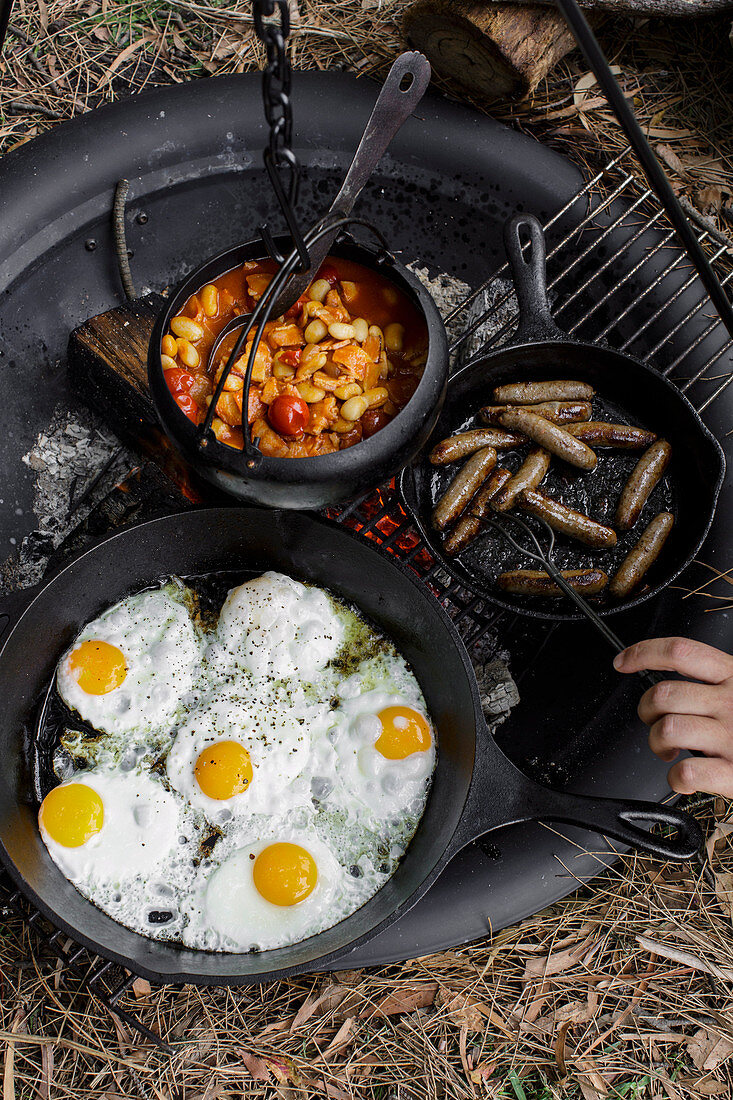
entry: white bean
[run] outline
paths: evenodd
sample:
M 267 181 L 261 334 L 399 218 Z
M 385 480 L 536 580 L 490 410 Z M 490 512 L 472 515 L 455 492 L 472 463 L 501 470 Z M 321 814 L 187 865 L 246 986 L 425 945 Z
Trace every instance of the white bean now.
M 339 341 L 354 339 L 355 335 L 355 330 L 353 325 L 340 322 L 334 322 L 328 326 L 328 332 L 330 336 Z
M 183 316 L 175 316 L 170 323 L 170 328 L 175 335 L 192 342 L 202 339 L 204 335 L 204 329 L 196 322 L 190 318 Z
M 384 331 L 385 345 L 388 351 L 399 352 L 403 349 L 404 331 L 404 326 L 398 323 L 394 323 L 387 325 Z
M 354 396 L 343 403 L 340 410 L 340 414 L 343 419 L 352 422 L 358 420 L 366 410 L 368 406 L 367 402 L 363 396 Z
M 312 344 L 318 344 L 327 334 L 328 330 L 325 324 L 319 319 L 313 319 L 306 328 L 304 332 L 304 336 L 307 343 Z
M 328 281 L 324 279 L 316 279 L 310 287 L 308 292 L 310 300 L 319 302 L 323 302 L 330 289 L 330 285 Z
M 354 330 L 354 337 L 359 343 L 363 343 L 368 338 L 369 328 L 367 321 L 363 318 L 357 318 L 352 321 L 352 326 Z

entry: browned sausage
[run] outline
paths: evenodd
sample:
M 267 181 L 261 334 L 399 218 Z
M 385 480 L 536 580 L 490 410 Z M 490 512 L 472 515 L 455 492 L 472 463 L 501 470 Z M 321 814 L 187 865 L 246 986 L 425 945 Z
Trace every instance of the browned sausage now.
M 526 409 L 511 409 L 500 416 L 499 421 L 501 426 L 510 430 L 522 432 L 544 449 L 556 455 L 572 465 L 583 470 L 592 470 L 597 462 L 597 457 L 591 449 L 562 428 Z
M 507 432 L 497 428 L 482 428 L 459 433 L 440 442 L 432 450 L 429 457 L 431 463 L 435 465 L 444 465 L 465 457 L 484 447 L 490 446 L 497 450 L 513 448 L 527 442 L 526 437 L 516 433 Z
M 566 429 L 574 437 L 591 446 L 599 448 L 636 449 L 647 447 L 657 439 L 656 434 L 647 430 L 623 424 L 615 424 L 602 421 L 588 421 L 568 425 Z
M 609 586 L 610 595 L 620 599 L 628 595 L 640 582 L 657 558 L 674 524 L 674 516 L 668 512 L 661 512 L 648 525 L 638 541 L 623 561 Z
M 444 551 L 450 556 L 456 556 L 469 545 L 478 535 L 481 529 L 481 519 L 489 510 L 491 500 L 511 477 L 511 471 L 503 467 L 497 467 L 472 501 L 468 512 L 462 516 L 447 538 L 444 544 Z
M 521 509 L 543 519 L 554 529 L 596 549 L 606 549 L 615 546 L 617 542 L 617 536 L 615 531 L 593 520 L 588 516 L 534 490 L 525 490 L 519 495 L 518 504 Z
M 564 401 L 548 401 L 530 406 L 525 406 L 528 410 L 554 423 L 567 423 L 583 421 L 589 421 L 592 414 L 592 406 L 590 402 L 580 401 L 576 402 Z M 498 423 L 501 414 L 515 407 L 508 405 L 493 405 L 484 407 L 480 411 L 481 419 L 490 424 Z
M 666 440 L 659 440 L 646 450 L 632 472 L 621 494 L 616 512 L 615 525 L 619 530 L 629 530 L 634 526 L 651 493 L 662 477 L 669 463 L 671 456 L 671 446 Z
M 501 574 L 496 581 L 502 590 L 511 594 L 518 595 L 555 597 L 564 595 L 563 591 L 549 576 L 544 570 L 518 569 Z M 574 589 L 585 595 L 596 595 L 608 584 L 608 575 L 600 569 L 578 569 L 576 570 L 562 570 L 561 574 Z
M 545 401 L 590 401 L 596 392 L 590 384 L 577 381 L 567 380 L 550 381 L 506 384 L 494 389 L 493 396 L 496 403 L 519 405 L 525 405 L 534 404 Z
M 461 468 L 450 484 L 433 511 L 433 523 L 436 528 L 443 529 L 459 516 L 487 476 L 491 473 L 497 462 L 497 453 L 492 447 L 486 447 L 472 455 Z
M 540 483 L 548 470 L 551 459 L 549 454 L 540 448 L 532 448 L 523 463 L 494 499 L 492 505 L 497 511 L 506 511 L 513 507 L 519 494 L 526 489 L 535 489 Z

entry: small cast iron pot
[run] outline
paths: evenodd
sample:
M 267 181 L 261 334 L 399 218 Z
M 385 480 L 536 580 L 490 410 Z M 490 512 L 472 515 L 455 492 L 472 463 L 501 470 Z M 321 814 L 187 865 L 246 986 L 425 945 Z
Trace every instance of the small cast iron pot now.
M 386 278 L 401 290 L 424 318 L 428 335 L 428 352 L 424 372 L 413 397 L 391 422 L 367 440 L 335 454 L 297 459 L 263 456 L 252 470 L 243 452 L 220 442 L 209 431 L 202 447 L 201 430 L 181 412 L 167 386 L 161 363 L 161 342 L 173 318 L 179 313 L 190 296 L 213 280 L 249 260 L 266 259 L 262 240 L 252 240 L 215 256 L 193 271 L 177 288 L 157 318 L 150 340 L 148 355 L 148 376 L 151 393 L 160 420 L 168 436 L 196 471 L 219 488 L 241 500 L 277 508 L 314 509 L 342 502 L 390 479 L 419 452 L 433 430 L 445 397 L 448 367 L 447 339 L 443 322 L 434 301 L 416 277 L 384 249 L 371 248 L 344 234 L 332 247 L 330 254 L 358 263 Z M 275 240 L 282 252 L 290 251 L 287 238 Z

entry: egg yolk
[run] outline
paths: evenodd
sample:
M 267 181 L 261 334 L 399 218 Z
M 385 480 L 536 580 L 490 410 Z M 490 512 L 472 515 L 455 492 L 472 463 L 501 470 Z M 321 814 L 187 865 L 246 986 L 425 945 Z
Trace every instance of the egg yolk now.
M 215 743 L 201 752 L 195 764 L 195 777 L 202 792 L 210 798 L 218 800 L 226 800 L 247 790 L 252 780 L 253 771 L 249 752 L 238 742 L 229 740 Z
M 423 716 L 412 708 L 401 706 L 393 706 L 383 709 L 377 716 L 381 722 L 382 732 L 375 744 L 377 751 L 384 757 L 391 760 L 402 760 L 416 752 L 426 751 L 431 745 L 430 727 Z
M 127 668 L 124 655 L 117 647 L 101 640 L 88 640 L 81 643 L 70 655 L 69 664 L 71 675 L 85 693 L 95 695 L 104 695 L 118 688 L 126 678 Z
M 292 906 L 303 900 L 311 894 L 317 884 L 318 872 L 316 864 L 310 853 L 299 845 L 283 842 L 279 842 L 266 847 L 256 858 L 253 869 L 254 886 L 264 899 L 278 906 Z
M 47 794 L 42 803 L 39 812 L 39 823 L 53 840 L 64 847 L 74 848 L 82 845 L 101 830 L 104 819 L 104 812 L 102 800 L 95 790 L 82 783 L 72 783 L 56 787 Z

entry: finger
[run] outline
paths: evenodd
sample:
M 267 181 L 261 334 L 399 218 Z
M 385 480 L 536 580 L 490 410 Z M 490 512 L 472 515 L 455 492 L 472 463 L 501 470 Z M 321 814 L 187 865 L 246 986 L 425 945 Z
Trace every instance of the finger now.
M 673 766 L 668 773 L 668 781 L 671 788 L 681 794 L 691 794 L 699 791 L 719 795 L 728 798 L 733 797 L 733 763 L 716 758 L 696 757 L 684 759 Z
M 733 739 L 727 734 L 723 725 L 716 719 L 687 714 L 673 714 L 667 713 L 652 725 L 649 735 L 649 745 L 653 752 L 664 760 L 671 761 L 683 750 L 696 751 L 733 762 Z
M 700 715 L 714 718 L 719 717 L 721 693 L 717 686 L 700 684 L 683 681 L 661 681 L 642 695 L 638 708 L 639 717 L 650 726 L 666 713 Z
M 733 676 L 733 657 L 704 643 L 692 639 L 673 637 L 644 640 L 629 647 L 614 658 L 614 667 L 620 672 L 631 673 L 643 670 L 675 671 L 684 676 L 710 683 L 718 683 Z

